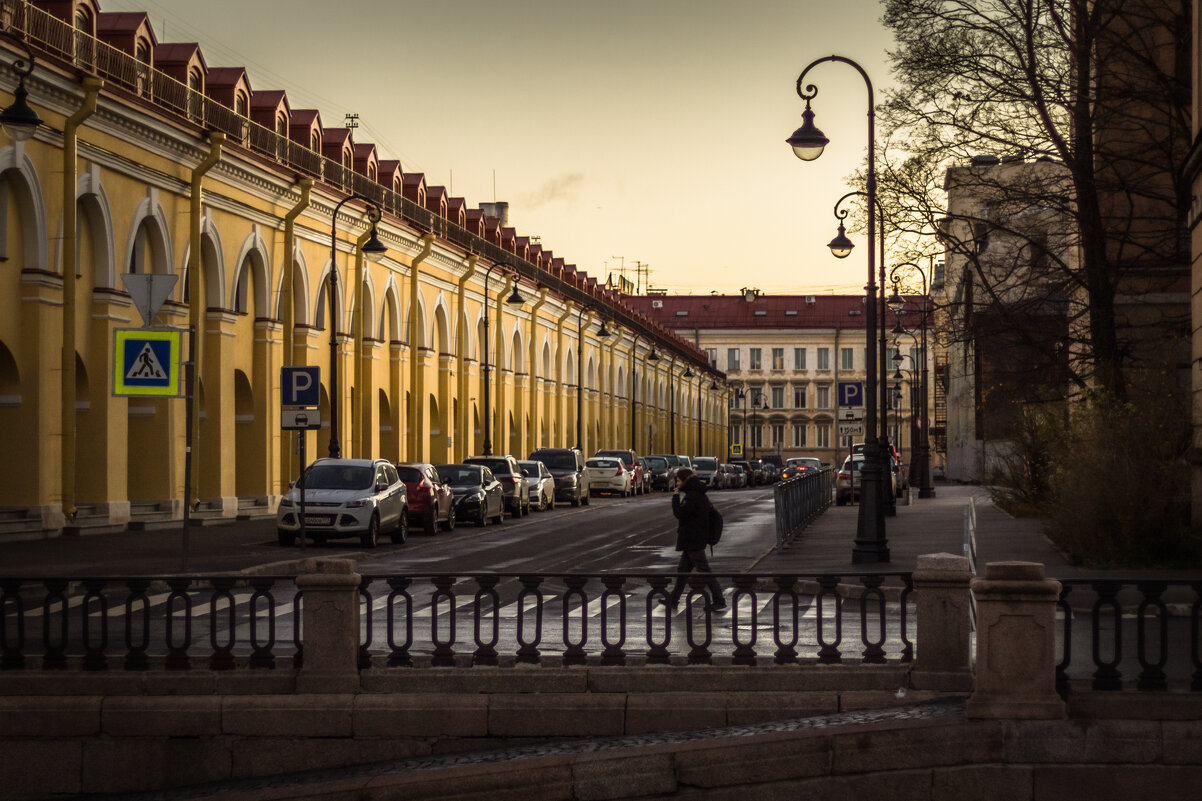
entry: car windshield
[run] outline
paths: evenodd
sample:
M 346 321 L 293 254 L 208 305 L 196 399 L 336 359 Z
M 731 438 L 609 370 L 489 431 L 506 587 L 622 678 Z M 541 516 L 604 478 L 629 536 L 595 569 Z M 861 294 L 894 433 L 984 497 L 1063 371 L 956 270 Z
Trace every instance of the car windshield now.
M 477 486 L 481 484 L 481 468 L 476 466 L 452 466 L 439 468 L 439 477 L 442 482 L 454 486 Z
M 402 482 L 409 483 L 414 483 L 422 481 L 424 477 L 423 473 L 420 469 L 413 467 L 397 466 L 397 471 Z
M 598 455 L 612 456 L 622 461 L 626 466 L 630 466 L 633 461 L 629 452 L 611 452 L 601 451 Z
M 502 474 L 507 475 L 511 474 L 510 464 L 508 460 L 499 458 L 494 459 L 486 458 L 473 458 L 470 463 L 474 464 L 487 466 L 494 474 Z
M 539 461 L 522 461 L 518 463 L 524 475 L 528 477 L 540 477 Z
M 333 490 L 360 490 L 372 487 L 375 473 L 373 466 L 363 465 L 331 465 L 315 464 L 308 469 L 302 478 L 304 488 L 312 490 L 324 489 Z
M 536 455 L 536 460 L 544 463 L 551 469 L 569 470 L 576 471 L 577 465 L 575 454 L 568 452 L 545 452 Z
M 717 459 L 713 458 L 703 457 L 695 460 L 695 468 L 699 470 L 710 471 L 716 471 L 718 467 Z
M 666 462 L 668 466 L 673 467 L 678 467 L 682 464 L 679 458 L 675 456 L 671 455 L 666 455 L 662 457 Z
M 666 470 L 668 465 L 665 459 L 654 457 L 649 457 L 645 459 L 646 465 L 653 470 Z
M 591 468 L 615 468 L 621 464 L 620 460 L 614 459 L 589 459 L 586 463 L 587 466 Z

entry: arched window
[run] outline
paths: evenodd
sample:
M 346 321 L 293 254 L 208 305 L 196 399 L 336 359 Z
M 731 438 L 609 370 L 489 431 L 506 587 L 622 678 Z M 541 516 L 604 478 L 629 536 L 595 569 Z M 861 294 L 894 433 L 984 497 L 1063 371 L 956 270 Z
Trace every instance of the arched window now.
M 281 114 L 276 117 L 275 131 L 277 135 L 277 141 L 276 152 L 277 158 L 282 160 L 286 159 L 287 152 L 288 132 L 288 121 L 285 115 Z
M 367 164 L 367 180 L 375 182 L 376 178 L 376 165 L 372 164 Z
M 140 65 L 137 72 L 136 89 L 137 93 L 141 94 L 145 92 L 149 89 L 149 67 L 151 59 L 151 49 L 149 41 L 140 37 L 135 44 L 135 58 Z
M 235 95 L 234 112 L 240 116 L 247 116 L 249 108 L 248 98 L 245 92 L 239 91 Z
M 90 9 L 85 7 L 80 7 L 75 10 L 73 25 L 75 32 L 75 50 L 76 62 L 81 65 L 87 65 L 91 63 L 94 51 L 92 38 L 94 34 L 93 18 Z
M 310 149 L 317 153 L 321 153 L 321 141 L 320 132 L 314 131 L 311 137 L 311 142 Z
M 189 99 L 188 106 L 190 118 L 194 121 L 201 121 L 203 117 L 203 76 L 199 68 L 193 67 L 188 71 L 188 79 Z

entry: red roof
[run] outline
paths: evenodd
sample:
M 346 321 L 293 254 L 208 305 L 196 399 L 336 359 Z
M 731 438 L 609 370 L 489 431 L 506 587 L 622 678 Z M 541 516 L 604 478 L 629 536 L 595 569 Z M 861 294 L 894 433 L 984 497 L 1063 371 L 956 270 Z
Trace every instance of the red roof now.
M 864 295 L 759 295 L 754 302 L 747 302 L 742 295 L 622 295 L 621 304 L 632 310 L 645 314 L 651 319 L 670 329 L 752 329 L 756 328 L 795 329 L 864 328 L 867 322 L 864 314 L 865 300 Z M 921 310 L 922 298 L 914 296 L 906 296 L 907 311 Z M 890 326 L 895 320 L 892 311 L 887 311 L 887 321 Z

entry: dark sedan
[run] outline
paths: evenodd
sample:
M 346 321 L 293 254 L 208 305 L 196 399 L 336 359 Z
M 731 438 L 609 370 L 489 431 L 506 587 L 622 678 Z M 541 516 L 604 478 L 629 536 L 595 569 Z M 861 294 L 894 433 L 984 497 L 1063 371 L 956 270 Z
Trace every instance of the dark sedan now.
M 457 520 L 474 522 L 480 526 L 485 526 L 491 520 L 497 523 L 505 522 L 505 501 L 502 486 L 487 467 L 473 464 L 450 464 L 437 467 L 440 480 L 450 486 L 455 502 Z

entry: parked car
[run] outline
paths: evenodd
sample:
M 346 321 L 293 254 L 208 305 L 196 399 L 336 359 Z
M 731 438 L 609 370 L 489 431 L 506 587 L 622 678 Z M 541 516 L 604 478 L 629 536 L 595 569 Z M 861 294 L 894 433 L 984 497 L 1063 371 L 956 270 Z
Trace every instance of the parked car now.
M 511 454 L 501 456 L 476 456 L 465 458 L 464 463 L 482 465 L 488 467 L 496 479 L 500 482 L 505 494 L 506 506 L 513 516 L 519 517 L 529 514 L 531 507 L 531 496 L 529 483 L 517 461 Z
M 787 479 L 808 473 L 820 472 L 822 468 L 820 459 L 813 457 L 792 457 L 786 460 L 785 466 L 782 472 L 782 479 Z
M 700 480 L 708 487 L 713 488 L 722 488 L 721 475 L 719 471 L 719 463 L 716 457 L 697 457 L 693 462 L 695 471 Z
M 539 511 L 553 510 L 555 505 L 555 479 L 546 464 L 537 460 L 520 460 L 519 464 L 530 485 L 530 491 L 532 502 Z
M 749 460 L 737 460 L 730 463 L 740 468 L 743 473 L 745 478 L 745 482 L 744 486 L 750 487 L 758 485 L 758 473 Z
M 650 492 L 654 489 L 653 482 L 653 470 L 646 457 L 640 457 L 638 460 L 639 464 L 642 469 L 643 483 L 643 493 L 646 494 Z M 663 464 L 666 468 L 666 463 Z
M 633 474 L 618 457 L 597 457 L 587 460 L 586 465 L 590 471 L 590 488 L 593 493 L 599 494 L 607 492 L 625 497 L 632 494 L 632 482 Z
M 738 463 L 730 463 L 733 472 L 732 485 L 736 488 L 745 488 L 750 486 L 748 474 L 743 465 Z
M 836 505 L 845 505 L 850 502 L 858 501 L 861 484 L 861 473 L 864 462 L 864 453 L 853 453 L 845 459 L 836 476 Z
M 407 493 L 394 465 L 383 459 L 340 459 L 322 458 L 311 463 L 280 502 L 277 514 L 277 531 L 279 545 L 293 545 L 300 531 L 300 495 L 303 487 L 305 498 L 304 523 L 307 537 L 319 544 L 328 539 L 357 536 L 364 547 L 375 548 L 381 532 L 389 532 L 393 543 L 403 543 L 407 535 Z
M 426 534 L 434 535 L 438 527 L 447 532 L 453 530 L 456 522 L 455 504 L 452 491 L 440 478 L 434 465 L 427 463 L 397 463 L 396 468 L 401 480 L 405 484 L 408 500 L 408 522 L 420 526 Z
M 450 487 L 455 501 L 457 520 L 471 521 L 480 526 L 485 526 L 491 520 L 499 524 L 503 523 L 505 515 L 505 497 L 503 488 L 488 467 L 475 464 L 448 464 L 437 467 L 440 480 Z
M 675 491 L 675 474 L 680 467 L 684 466 L 679 456 L 674 454 L 653 454 L 651 458 L 657 458 L 662 459 L 666 462 L 667 468 L 662 489 L 670 492 Z M 657 483 L 656 488 L 660 487 Z
M 602 449 L 595 452 L 594 457 L 615 457 L 620 458 L 627 470 L 632 471 L 633 494 L 642 494 L 645 482 L 642 467 L 636 452 L 632 449 Z
M 724 488 L 729 489 L 737 488 L 736 471 L 734 466 L 728 463 L 720 463 L 719 468 L 722 478 Z
M 589 473 L 582 452 L 575 448 L 540 448 L 530 454 L 530 459 L 543 462 L 555 478 L 556 500 L 570 503 L 574 507 L 589 503 L 590 492 Z
M 654 456 L 643 457 L 645 473 L 650 475 L 650 485 L 653 490 L 669 490 L 673 488 L 672 478 L 674 471 L 664 456 Z

